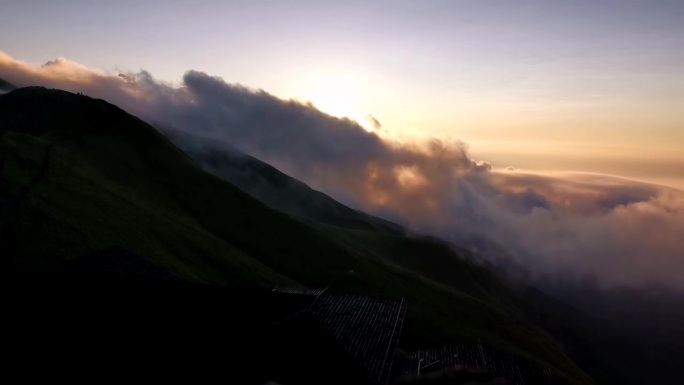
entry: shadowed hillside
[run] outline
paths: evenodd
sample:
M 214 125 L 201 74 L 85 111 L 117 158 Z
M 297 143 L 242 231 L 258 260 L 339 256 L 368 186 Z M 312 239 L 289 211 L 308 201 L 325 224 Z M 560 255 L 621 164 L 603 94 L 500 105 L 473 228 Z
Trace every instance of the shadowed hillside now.
M 520 283 L 515 285 L 520 291 L 514 293 L 493 274 L 494 269 L 513 281 L 520 276 L 527 283 L 529 272 L 512 260 L 501 258 L 495 267 L 472 262 L 485 259 L 438 239 L 414 234 L 397 225 L 348 207 L 257 159 L 243 153 L 226 143 L 166 129 L 165 133 L 204 169 L 232 183 L 268 205 L 307 222 L 359 252 L 408 269 L 436 281 L 500 307 L 542 327 L 563 343 L 565 351 L 600 383 L 634 384 L 664 381 L 675 376 L 683 352 L 681 312 L 675 304 L 680 299 L 665 290 L 649 295 L 647 290 L 606 291 L 588 288 L 556 287 L 541 284 L 540 289 Z M 498 250 L 495 244 L 478 242 L 478 249 L 488 250 L 488 254 L 506 256 L 506 250 Z M 641 309 L 648 309 L 649 316 L 641 316 Z
M 271 207 L 306 222 L 353 249 L 381 260 L 401 266 L 476 297 L 504 306 L 509 305 L 513 300 L 509 297 L 511 293 L 485 268 L 474 263 L 471 253 L 439 239 L 416 234 L 399 225 L 351 208 L 283 173 L 272 166 L 234 148 L 228 144 L 166 129 L 166 135 L 206 170 L 233 184 Z
M 15 89 L 16 87 L 10 83 L 0 78 L 0 92 L 7 92 Z
M 185 154 L 145 122 L 104 101 L 55 90 L 24 88 L 0 96 L 0 202 L 3 208 L 0 225 L 3 262 L 23 271 L 48 267 L 90 252 L 117 246 L 146 257 L 184 279 L 242 288 L 270 288 L 276 285 L 331 287 L 350 292 L 381 294 L 406 298 L 411 305 L 403 334 L 408 347 L 418 347 L 479 338 L 547 365 L 571 382 L 584 383 L 590 380 L 570 361 L 552 337 L 522 321 L 496 301 L 489 301 L 485 288 L 456 289 L 458 285 L 444 285 L 449 278 L 417 267 L 410 269 L 418 257 L 453 258 L 445 245 L 403 237 L 392 224 L 366 216 L 343 213 L 341 217 L 370 225 L 356 236 L 357 229 L 326 223 L 318 224 L 274 210 L 231 184 L 203 171 Z M 367 235 L 390 237 L 385 240 L 363 241 Z M 470 275 L 452 264 L 455 273 Z M 393 254 L 397 260 L 385 258 Z

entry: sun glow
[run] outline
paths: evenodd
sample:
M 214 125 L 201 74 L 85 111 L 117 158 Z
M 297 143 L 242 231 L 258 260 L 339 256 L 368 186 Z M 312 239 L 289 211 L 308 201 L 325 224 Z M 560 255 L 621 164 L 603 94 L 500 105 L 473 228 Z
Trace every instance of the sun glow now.
M 320 95 L 313 98 L 312 103 L 320 110 L 330 115 L 342 118 L 346 117 L 350 118 L 354 115 L 356 115 L 355 109 L 353 103 L 342 95 Z
M 361 100 L 365 89 L 365 83 L 360 75 L 354 72 L 338 71 L 326 71 L 312 74 L 302 82 L 304 99 L 311 102 L 318 109 L 327 114 L 340 118 L 347 118 L 356 121 L 366 130 L 371 131 L 375 128 L 366 118 L 368 111 L 364 111 Z

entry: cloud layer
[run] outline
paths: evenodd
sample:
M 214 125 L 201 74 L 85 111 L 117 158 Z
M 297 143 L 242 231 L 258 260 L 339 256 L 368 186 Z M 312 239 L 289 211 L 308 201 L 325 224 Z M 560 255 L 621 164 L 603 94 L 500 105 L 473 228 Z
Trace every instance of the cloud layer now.
M 607 285 L 657 282 L 684 289 L 681 277 L 684 273 L 684 192 L 600 175 L 537 175 L 514 170 L 494 172 L 490 163 L 472 160 L 464 143 L 434 138 L 417 142 L 400 141 L 365 130 L 355 121 L 328 116 L 309 104 L 277 98 L 264 91 L 227 83 L 222 79 L 191 70 L 185 74 L 181 86 L 160 82 L 147 72 L 112 74 L 92 70 L 65 59 L 58 59 L 41 66 L 33 66 L 17 61 L 0 51 L 0 78 L 18 86 L 39 85 L 63 89 L 105 99 L 157 125 L 223 141 L 262 160 L 350 205 L 404 224 L 417 231 L 433 234 L 492 255 L 503 251 L 532 272 L 548 275 L 562 274 L 595 275 Z M 369 116 L 377 132 L 381 123 Z

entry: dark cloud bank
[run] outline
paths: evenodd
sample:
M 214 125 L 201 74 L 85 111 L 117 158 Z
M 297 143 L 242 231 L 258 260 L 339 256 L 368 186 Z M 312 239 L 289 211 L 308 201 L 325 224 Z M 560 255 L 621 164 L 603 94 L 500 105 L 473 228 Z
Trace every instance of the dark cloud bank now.
M 684 192 L 600 175 L 573 175 L 554 177 L 513 171 L 495 172 L 489 163 L 471 160 L 465 143 L 435 139 L 411 143 L 392 140 L 390 135 L 379 136 L 364 129 L 354 121 L 328 116 L 309 104 L 279 99 L 261 90 L 249 89 L 197 71 L 187 71 L 180 86 L 160 82 L 146 72 L 110 75 L 91 70 L 64 59 L 53 61 L 42 67 L 33 67 L 17 61 L 0 52 L 0 77 L 18 86 L 39 85 L 64 89 L 105 99 L 161 127 L 167 127 L 229 144 L 268 163 L 349 205 L 401 223 L 416 231 L 436 235 L 459 244 L 492 254 L 494 249 L 482 250 L 490 241 L 535 275 L 554 276 L 560 273 L 578 276 L 595 275 L 601 284 L 611 286 L 626 284 L 639 285 L 657 283 L 684 290 Z M 380 129 L 380 122 L 372 117 L 375 128 Z M 199 148 L 186 148 L 196 156 Z

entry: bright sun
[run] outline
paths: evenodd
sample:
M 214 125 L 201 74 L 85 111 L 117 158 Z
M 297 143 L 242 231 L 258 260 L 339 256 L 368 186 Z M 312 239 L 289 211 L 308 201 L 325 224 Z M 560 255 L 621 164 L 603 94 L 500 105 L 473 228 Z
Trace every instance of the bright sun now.
M 361 99 L 363 92 L 363 83 L 357 74 L 349 72 L 328 72 L 315 74 L 308 79 L 306 86 L 308 92 L 306 92 L 307 98 L 320 110 L 330 115 L 341 118 L 345 117 L 356 121 L 363 127 L 370 131 L 372 127 L 365 117 L 367 114 L 361 106 Z
M 342 118 L 343 117 L 356 118 L 358 114 L 354 105 L 353 101 L 346 97 L 340 93 L 332 93 L 334 94 L 317 95 L 312 98 L 312 103 L 320 110 L 330 115 Z

